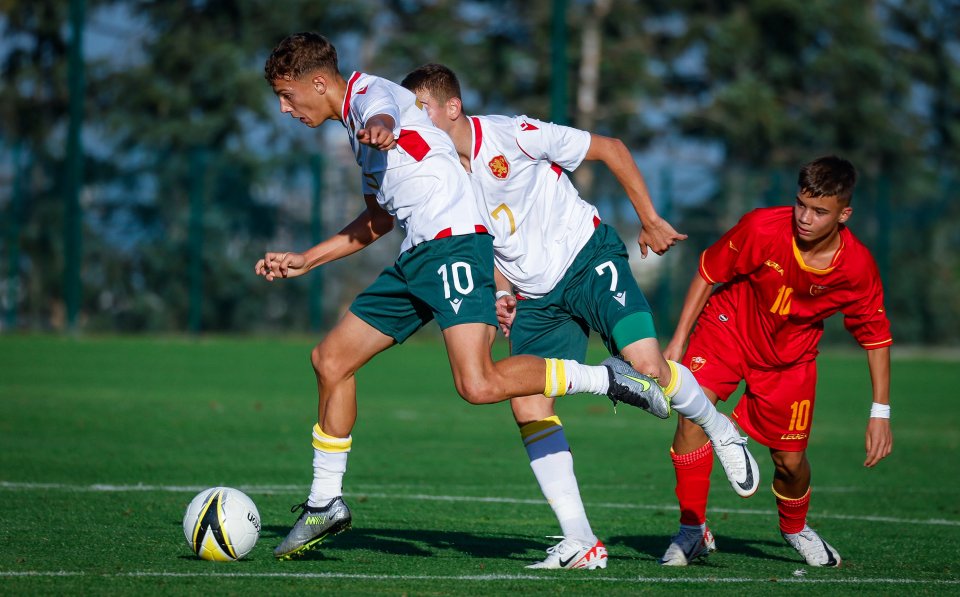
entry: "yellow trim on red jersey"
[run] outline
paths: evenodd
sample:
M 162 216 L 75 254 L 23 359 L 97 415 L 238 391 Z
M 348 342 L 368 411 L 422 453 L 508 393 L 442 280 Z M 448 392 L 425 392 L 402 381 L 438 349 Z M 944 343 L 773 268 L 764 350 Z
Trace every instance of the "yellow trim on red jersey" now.
M 840 246 L 835 253 L 831 261 L 831 265 L 825 269 L 820 269 L 811 267 L 805 264 L 799 249 L 797 246 L 795 237 L 791 239 L 794 255 L 798 264 L 804 271 L 819 275 L 827 274 L 834 270 L 839 257 L 845 246 L 841 235 L 840 240 Z
M 889 345 L 893 343 L 892 337 L 878 342 L 864 343 L 860 344 L 862 348 L 867 349 L 873 349 L 883 347 Z
M 717 283 L 707 272 L 705 268 L 704 261 L 706 254 L 706 250 L 701 253 L 700 262 L 700 274 L 708 283 L 713 284 Z

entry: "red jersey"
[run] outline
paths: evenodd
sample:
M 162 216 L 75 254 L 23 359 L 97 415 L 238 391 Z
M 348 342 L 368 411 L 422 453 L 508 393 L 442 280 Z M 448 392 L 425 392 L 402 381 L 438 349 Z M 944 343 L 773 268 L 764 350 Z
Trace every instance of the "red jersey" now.
M 892 339 L 883 304 L 883 290 L 876 264 L 868 250 L 847 227 L 839 225 L 840 245 L 827 269 L 815 269 L 805 264 L 795 243 L 793 231 L 793 207 L 759 208 L 747 214 L 716 243 L 702 253 L 699 272 L 707 282 L 722 285 L 711 296 L 698 320 L 698 331 L 733 335 L 740 345 L 748 366 L 760 368 L 777 368 L 814 359 L 823 330 L 823 320 L 837 312 L 843 313 L 845 326 L 863 348 L 870 350 L 891 345 Z

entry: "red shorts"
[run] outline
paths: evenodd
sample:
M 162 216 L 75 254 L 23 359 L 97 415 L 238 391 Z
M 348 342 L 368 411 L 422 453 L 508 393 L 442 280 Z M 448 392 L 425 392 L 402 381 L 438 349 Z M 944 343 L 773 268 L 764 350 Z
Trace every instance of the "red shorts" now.
M 802 451 L 806 449 L 812 426 L 817 373 L 816 364 L 812 359 L 789 367 L 772 370 L 751 369 L 746 363 L 737 343 L 728 338 L 720 338 L 708 333 L 694 331 L 682 361 L 694 374 L 701 386 L 716 393 L 720 399 L 726 401 L 744 379 L 746 387 L 732 414 L 736 422 L 747 435 L 765 447 L 787 451 Z

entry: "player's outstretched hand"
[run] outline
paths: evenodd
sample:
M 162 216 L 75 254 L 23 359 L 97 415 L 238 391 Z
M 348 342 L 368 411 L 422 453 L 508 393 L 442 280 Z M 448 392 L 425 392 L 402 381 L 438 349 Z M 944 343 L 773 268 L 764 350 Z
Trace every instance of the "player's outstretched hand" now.
M 381 150 L 388 150 L 393 149 L 397 145 L 395 136 L 391 130 L 379 124 L 373 124 L 357 131 L 356 137 L 359 142 L 374 148 Z
M 892 452 L 893 442 L 892 433 L 890 427 L 889 419 L 879 418 L 870 418 L 868 424 L 866 432 L 866 459 L 863 466 L 869 467 L 873 467 Z
M 511 328 L 516 314 L 516 298 L 512 295 L 507 295 L 496 300 L 496 313 L 499 326 L 505 337 L 509 337 Z
M 267 252 L 263 258 L 257 261 L 255 268 L 255 274 L 262 276 L 268 281 L 272 281 L 276 278 L 290 278 L 300 276 L 308 271 L 305 266 L 306 261 L 303 255 L 299 253 L 283 252 L 285 253 Z
M 649 249 L 658 255 L 662 255 L 678 242 L 687 239 L 688 235 L 678 233 L 667 220 L 660 218 L 656 218 L 644 223 L 638 239 L 638 243 L 641 249 L 641 257 L 646 259 Z
M 683 354 L 683 342 L 678 343 L 674 341 L 671 341 L 664 350 L 662 354 L 665 360 L 673 361 L 679 363 Z

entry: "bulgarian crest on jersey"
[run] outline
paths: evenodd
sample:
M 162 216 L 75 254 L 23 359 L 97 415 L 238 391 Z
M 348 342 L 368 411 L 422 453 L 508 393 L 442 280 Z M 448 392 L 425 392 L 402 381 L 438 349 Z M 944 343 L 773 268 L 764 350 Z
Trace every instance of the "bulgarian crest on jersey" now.
M 490 160 L 488 166 L 495 177 L 499 179 L 506 179 L 509 173 L 509 164 L 503 155 L 499 155 Z

